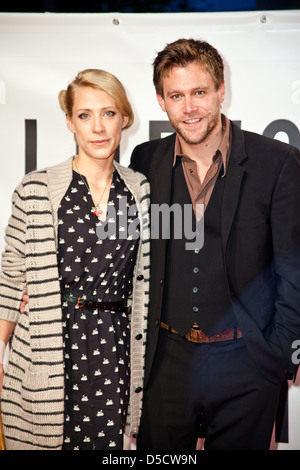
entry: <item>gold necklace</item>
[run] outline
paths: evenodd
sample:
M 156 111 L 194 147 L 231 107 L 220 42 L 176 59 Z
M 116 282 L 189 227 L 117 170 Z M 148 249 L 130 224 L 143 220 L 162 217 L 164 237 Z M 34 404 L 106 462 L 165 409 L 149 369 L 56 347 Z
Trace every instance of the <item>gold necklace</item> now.
M 75 167 L 83 182 L 87 189 L 87 190 L 90 194 L 94 204 L 96 205 L 93 206 L 92 207 L 91 212 L 93 212 L 98 218 L 103 214 L 103 210 L 100 208 L 100 204 L 103 196 L 112 177 L 113 173 L 113 170 L 112 172 L 109 176 L 107 182 L 99 200 L 100 201 L 96 204 L 95 203 L 92 197 L 91 191 L 85 180 L 79 171 L 76 162 L 75 158 L 74 161 Z

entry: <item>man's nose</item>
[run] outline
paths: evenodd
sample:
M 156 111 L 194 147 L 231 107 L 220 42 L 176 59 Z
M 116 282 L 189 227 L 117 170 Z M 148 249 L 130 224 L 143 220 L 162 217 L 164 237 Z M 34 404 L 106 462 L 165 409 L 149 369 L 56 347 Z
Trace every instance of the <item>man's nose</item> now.
M 190 113 L 194 112 L 197 108 L 197 106 L 195 100 L 193 96 L 185 96 L 184 101 L 184 112 L 186 113 Z

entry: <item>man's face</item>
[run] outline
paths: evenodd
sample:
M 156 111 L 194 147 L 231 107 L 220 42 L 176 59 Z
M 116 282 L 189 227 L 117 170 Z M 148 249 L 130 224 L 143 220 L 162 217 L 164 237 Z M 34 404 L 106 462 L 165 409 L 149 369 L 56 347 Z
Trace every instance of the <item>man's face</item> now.
M 163 96 L 157 95 L 158 101 L 163 111 L 167 113 L 170 122 L 177 133 L 181 142 L 183 149 L 190 145 L 194 146 L 213 138 L 215 132 L 221 128 L 221 104 L 224 99 L 225 91 L 224 82 L 217 91 L 212 76 L 198 62 L 194 62 L 184 67 L 173 67 L 168 74 L 163 80 Z

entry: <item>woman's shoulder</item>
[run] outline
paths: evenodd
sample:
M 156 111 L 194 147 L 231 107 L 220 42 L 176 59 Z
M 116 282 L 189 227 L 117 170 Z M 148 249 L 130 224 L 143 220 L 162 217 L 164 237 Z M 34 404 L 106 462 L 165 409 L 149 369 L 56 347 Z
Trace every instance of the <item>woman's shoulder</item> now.
M 72 164 L 71 164 L 73 157 L 72 157 L 64 161 L 54 165 L 49 166 L 39 169 L 37 169 L 28 173 L 23 177 L 22 182 L 26 184 L 32 182 L 36 182 L 43 181 L 47 179 L 47 175 L 51 174 L 55 175 L 56 174 L 61 174 L 69 172 L 72 168 Z
M 141 173 L 137 171 L 123 165 L 117 162 L 114 162 L 114 165 L 121 177 L 128 180 L 132 183 L 135 183 L 140 185 L 143 184 L 147 183 L 147 178 Z
M 25 187 L 35 185 L 43 185 L 47 186 L 50 184 L 58 184 L 60 180 L 64 180 L 68 178 L 72 172 L 72 158 L 70 158 L 63 162 L 50 166 L 41 169 L 37 169 L 31 172 L 26 174 L 23 178 L 18 187 L 22 186 Z

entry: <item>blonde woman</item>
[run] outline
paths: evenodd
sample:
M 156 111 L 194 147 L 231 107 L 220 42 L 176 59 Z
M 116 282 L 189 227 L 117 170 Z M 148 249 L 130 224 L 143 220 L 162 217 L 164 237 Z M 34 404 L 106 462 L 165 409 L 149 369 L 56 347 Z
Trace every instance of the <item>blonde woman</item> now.
M 128 435 L 135 436 L 138 431 L 141 410 L 149 275 L 149 242 L 148 223 L 149 185 L 142 175 L 120 165 L 113 159 L 120 142 L 122 131 L 131 126 L 134 116 L 123 86 L 115 76 L 102 70 L 90 69 L 79 73 L 66 89 L 59 93 L 59 102 L 66 116 L 68 128 L 74 134 L 79 152 L 64 163 L 28 174 L 14 192 L 12 214 L 6 232 L 6 248 L 3 255 L 0 288 L 0 343 L 3 348 L 11 339 L 11 349 L 8 367 L 4 376 L 1 356 L 0 365 L 1 407 L 6 449 L 122 450 L 124 428 Z M 25 288 L 28 292 L 29 302 L 23 315 L 19 310 Z

